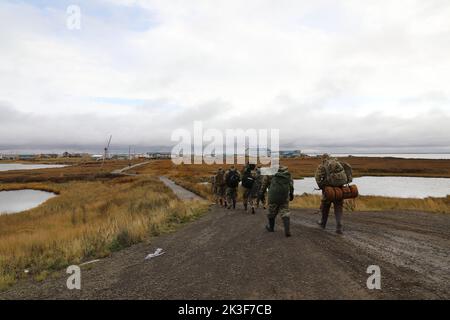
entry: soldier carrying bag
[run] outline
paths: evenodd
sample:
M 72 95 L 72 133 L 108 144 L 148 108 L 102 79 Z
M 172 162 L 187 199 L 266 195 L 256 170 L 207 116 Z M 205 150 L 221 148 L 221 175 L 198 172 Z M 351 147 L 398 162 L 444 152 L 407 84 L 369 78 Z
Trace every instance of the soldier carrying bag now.
M 340 162 L 336 159 L 332 158 L 324 162 L 317 171 L 316 176 L 316 181 L 318 185 L 324 192 L 326 199 L 330 201 L 340 201 L 346 199 L 352 199 L 358 197 L 359 193 L 358 189 L 356 185 L 348 185 L 353 181 L 352 170 L 351 166 L 345 162 Z
M 244 172 L 242 179 L 242 186 L 246 188 L 246 189 L 250 189 L 252 188 L 255 181 L 255 180 L 252 175 L 250 169 L 246 169 Z
M 236 188 L 239 184 L 240 179 L 238 173 L 235 171 L 230 171 L 228 175 L 227 174 L 226 183 L 227 187 L 234 188 Z

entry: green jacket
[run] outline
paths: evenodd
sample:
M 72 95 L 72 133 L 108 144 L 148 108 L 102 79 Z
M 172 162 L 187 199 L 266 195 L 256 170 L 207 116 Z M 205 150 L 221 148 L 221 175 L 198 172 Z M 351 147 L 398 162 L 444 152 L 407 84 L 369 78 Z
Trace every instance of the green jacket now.
M 270 180 L 270 184 L 268 192 L 268 196 L 269 204 L 273 203 L 276 204 L 282 204 L 289 201 L 290 195 L 292 195 L 294 191 L 293 180 L 289 171 L 280 169 Z

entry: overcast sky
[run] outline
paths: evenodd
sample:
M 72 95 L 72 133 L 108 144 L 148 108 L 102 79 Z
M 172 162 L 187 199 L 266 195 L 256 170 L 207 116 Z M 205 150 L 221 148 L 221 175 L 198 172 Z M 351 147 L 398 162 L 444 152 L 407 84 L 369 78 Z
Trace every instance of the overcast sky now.
M 170 145 L 171 132 L 178 128 L 192 129 L 193 121 L 202 120 L 206 128 L 279 128 L 282 147 L 313 151 L 374 152 L 450 152 L 450 2 L 446 0 L 393 0 L 237 1 L 106 0 L 62 1 L 40 0 L 32 1 L 2 0 L 0 4 L 0 150 L 18 150 L 27 147 L 64 149 L 103 146 L 109 134 L 113 135 L 113 149 L 129 145 L 146 146 Z M 67 29 L 67 6 L 77 4 L 81 10 L 81 30 Z

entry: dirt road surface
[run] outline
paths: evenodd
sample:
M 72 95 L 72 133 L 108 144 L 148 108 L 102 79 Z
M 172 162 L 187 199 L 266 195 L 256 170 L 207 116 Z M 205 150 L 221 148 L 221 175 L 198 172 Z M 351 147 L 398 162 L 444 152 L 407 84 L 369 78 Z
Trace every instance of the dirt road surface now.
M 178 185 L 171 180 L 166 177 L 160 177 L 160 180 L 167 186 L 172 189 L 172 190 L 178 198 L 185 201 L 194 200 L 199 200 L 203 199 L 196 194 Z
M 42 282 L 22 281 L 7 292 L 0 295 L 1 299 L 215 299 L 425 299 L 450 298 L 449 250 L 450 246 L 450 217 L 445 215 L 404 212 L 374 213 L 370 212 L 346 213 L 345 218 L 345 234 L 341 236 L 335 234 L 333 220 L 326 231 L 320 230 L 314 223 L 317 217 L 312 210 L 293 210 L 292 215 L 292 238 L 285 238 L 278 220 L 275 233 L 269 233 L 264 230 L 265 215 L 263 210 L 258 210 L 255 216 L 241 210 L 231 211 L 213 206 L 208 214 L 173 233 L 158 237 L 113 254 L 112 256 L 82 268 L 82 290 L 68 290 L 66 286 L 67 274 L 63 271 L 59 274 Z M 369 290 L 365 284 L 369 276 L 366 272 L 369 265 L 378 265 L 381 269 L 382 290 Z M 166 254 L 144 261 L 147 254 L 154 252 L 156 248 L 162 248 Z
M 245 212 L 240 205 L 237 210 L 229 210 L 213 205 L 208 214 L 173 233 L 158 237 L 113 254 L 107 258 L 82 266 L 81 290 L 68 290 L 66 284 L 68 274 L 62 272 L 42 282 L 29 280 L 20 282 L 10 290 L 0 294 L 0 299 L 450 299 L 450 216 L 417 212 L 367 212 L 345 213 L 345 235 L 334 234 L 335 222 L 330 221 L 326 232 L 318 228 L 316 210 L 292 210 L 292 238 L 285 238 L 279 220 L 275 233 L 268 233 L 264 227 L 266 222 L 265 211 L 259 208 L 255 215 Z M 188 201 L 201 199 L 193 193 L 180 187 L 165 177 L 160 178 L 180 199 Z M 367 284 L 369 266 L 379 266 L 381 273 L 381 290 L 369 290 Z M 148 260 L 144 258 L 158 248 L 164 249 L 164 254 Z
M 110 173 L 114 174 L 131 175 L 135 175 L 137 174 L 133 174 L 127 173 L 127 171 L 133 169 L 147 164 L 151 162 L 149 161 L 145 161 L 147 162 L 143 162 L 132 165 L 127 166 L 123 168 L 115 170 Z

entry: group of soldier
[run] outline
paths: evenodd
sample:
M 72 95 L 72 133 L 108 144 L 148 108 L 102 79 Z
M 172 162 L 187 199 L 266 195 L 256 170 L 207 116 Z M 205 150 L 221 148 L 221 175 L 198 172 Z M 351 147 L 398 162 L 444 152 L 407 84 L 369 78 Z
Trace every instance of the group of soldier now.
M 238 190 L 240 183 L 242 190 L 244 211 L 254 214 L 258 208 L 268 209 L 268 222 L 266 226 L 267 231 L 274 232 L 275 221 L 278 214 L 281 218 L 283 223 L 285 236 L 290 238 L 290 217 L 289 202 L 294 199 L 294 186 L 291 174 L 286 166 L 280 166 L 277 173 L 270 175 L 263 175 L 261 171 L 261 167 L 254 164 L 247 163 L 240 173 L 235 166 L 231 166 L 228 170 L 218 169 L 217 173 L 211 178 L 212 191 L 215 196 L 215 200 L 217 204 L 230 210 L 236 209 L 236 204 L 238 196 Z M 342 226 L 343 200 L 335 201 L 328 200 L 323 192 L 320 209 L 321 213 L 321 219 L 317 222 L 321 228 L 325 230 L 331 206 L 334 206 L 336 221 L 336 232 L 342 235 Z M 317 168 L 316 176 L 319 179 L 325 179 L 324 163 L 329 160 L 329 156 L 325 154 L 322 158 L 322 164 Z

